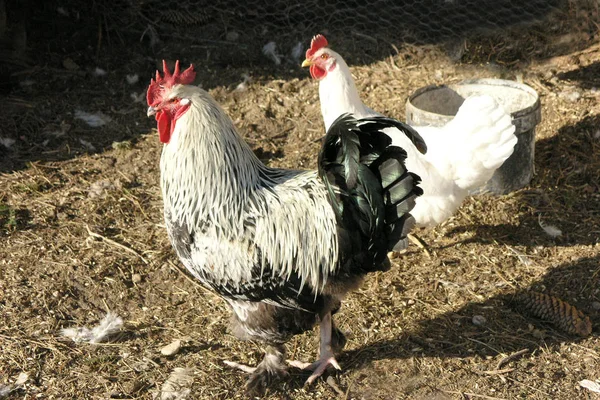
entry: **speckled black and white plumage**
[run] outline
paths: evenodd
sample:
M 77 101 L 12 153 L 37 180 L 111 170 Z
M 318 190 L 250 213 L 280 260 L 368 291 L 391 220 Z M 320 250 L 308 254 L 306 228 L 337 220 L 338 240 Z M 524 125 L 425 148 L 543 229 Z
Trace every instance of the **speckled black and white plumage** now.
M 241 339 L 263 341 L 267 346 L 267 355 L 251 376 L 248 387 L 254 388 L 285 372 L 283 344 L 291 337 L 312 328 L 317 322 L 330 321 L 347 292 L 358 286 L 366 272 L 384 269 L 389 265 L 386 255 L 390 249 L 406 246 L 405 235 L 413 224 L 409 213 L 419 192 L 418 178 L 405 170 L 403 162 L 405 154 L 402 149 L 390 146 L 390 139 L 378 131 L 387 126 L 401 126 L 399 122 L 381 118 L 360 122 L 349 116 L 343 116 L 330 128 L 319 160 L 319 172 L 273 169 L 263 165 L 235 130 L 230 119 L 206 92 L 194 86 L 176 85 L 165 90 L 165 99 L 184 99 L 189 108 L 178 120 L 168 143 L 164 147 L 160 163 L 165 222 L 171 242 L 179 257 L 190 273 L 225 299 L 233 311 L 232 332 Z M 343 346 L 344 339 L 331 322 L 328 327 L 331 348 Z M 407 132 L 416 143 L 421 140 L 413 130 Z

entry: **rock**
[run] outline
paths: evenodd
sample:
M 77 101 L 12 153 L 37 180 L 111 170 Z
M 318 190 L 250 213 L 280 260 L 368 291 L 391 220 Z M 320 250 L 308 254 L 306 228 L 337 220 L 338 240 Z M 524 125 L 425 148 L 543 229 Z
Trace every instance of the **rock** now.
M 559 97 L 571 102 L 577 102 L 581 97 L 581 93 L 577 91 L 564 91 L 559 93 Z
M 487 321 L 485 317 L 481 315 L 476 315 L 472 317 L 472 323 L 477 326 L 481 326 L 485 325 Z
M 19 374 L 15 382 L 16 387 L 17 386 L 21 386 L 26 383 L 29 378 L 29 374 L 23 372 Z
M 174 340 L 173 342 L 168 345 L 163 347 L 160 351 L 162 355 L 166 356 L 170 356 L 174 355 L 178 353 L 181 347 L 181 341 L 179 340 Z
M 65 58 L 62 63 L 64 68 L 71 71 L 78 70 L 80 67 L 70 58 Z
M 226 35 L 226 40 L 228 41 L 235 42 L 239 39 L 240 35 L 238 32 L 234 31 L 229 31 Z
M 142 278 L 140 274 L 135 273 L 135 274 L 132 275 L 131 279 L 134 284 L 140 283 L 142 280 Z

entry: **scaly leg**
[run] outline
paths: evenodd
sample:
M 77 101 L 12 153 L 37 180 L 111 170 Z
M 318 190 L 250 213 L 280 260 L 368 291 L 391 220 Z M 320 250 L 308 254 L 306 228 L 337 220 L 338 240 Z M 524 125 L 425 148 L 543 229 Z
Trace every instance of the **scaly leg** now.
M 288 361 L 289 364 L 297 368 L 313 371 L 310 377 L 307 379 L 306 384 L 308 385 L 312 384 L 315 380 L 325 372 L 330 365 L 337 369 L 342 370 L 334 356 L 332 345 L 332 318 L 331 313 L 327 313 L 320 322 L 320 356 L 319 360 L 311 364 L 295 361 Z
M 262 393 L 267 386 L 275 379 L 283 377 L 287 375 L 287 367 L 284 361 L 285 348 L 282 344 L 275 346 L 268 346 L 264 357 L 257 367 L 252 367 L 242 364 L 225 360 L 224 363 L 231 367 L 239 369 L 246 373 L 250 374 L 246 384 L 246 389 L 249 393 L 254 394 Z

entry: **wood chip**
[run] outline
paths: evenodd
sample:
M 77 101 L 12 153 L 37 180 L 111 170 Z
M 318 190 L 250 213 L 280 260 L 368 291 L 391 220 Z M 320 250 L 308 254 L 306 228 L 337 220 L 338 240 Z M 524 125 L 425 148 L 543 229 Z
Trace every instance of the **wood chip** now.
M 178 338 L 168 345 L 164 346 L 160 351 L 162 355 L 166 356 L 170 356 L 174 355 L 178 353 L 181 347 L 181 342 Z

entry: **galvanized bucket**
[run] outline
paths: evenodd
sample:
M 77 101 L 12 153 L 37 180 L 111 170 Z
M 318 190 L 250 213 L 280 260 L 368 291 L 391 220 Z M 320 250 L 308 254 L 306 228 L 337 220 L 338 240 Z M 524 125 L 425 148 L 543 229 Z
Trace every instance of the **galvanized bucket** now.
M 406 106 L 406 117 L 408 124 L 416 126 L 443 126 L 455 116 L 464 99 L 472 95 L 485 94 L 490 95 L 511 114 L 512 121 L 516 128 L 515 133 L 518 139 L 514 152 L 494 174 L 492 178 L 482 187 L 472 193 L 490 192 L 498 194 L 506 194 L 528 185 L 534 175 L 535 129 L 541 120 L 541 108 L 538 94 L 530 86 L 512 81 L 497 79 L 473 79 L 450 85 L 434 85 L 421 88 L 409 97 Z

